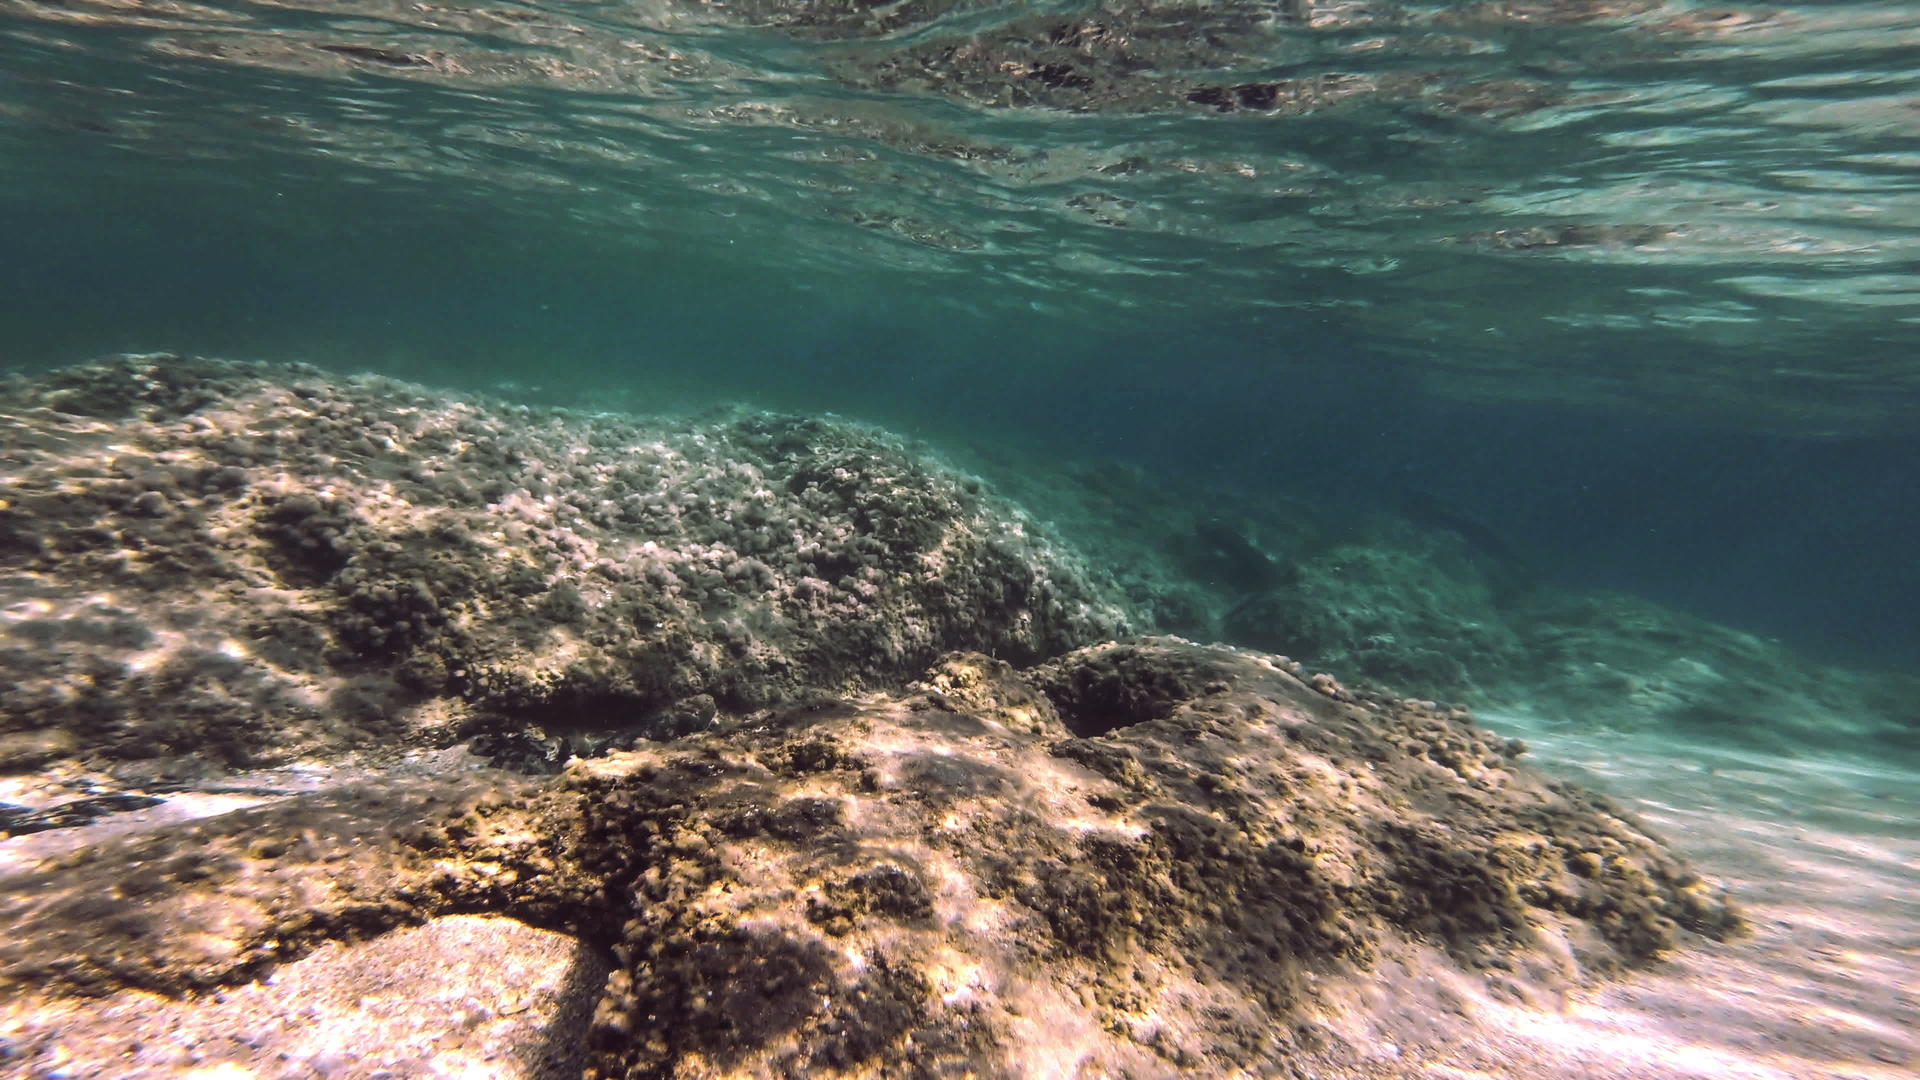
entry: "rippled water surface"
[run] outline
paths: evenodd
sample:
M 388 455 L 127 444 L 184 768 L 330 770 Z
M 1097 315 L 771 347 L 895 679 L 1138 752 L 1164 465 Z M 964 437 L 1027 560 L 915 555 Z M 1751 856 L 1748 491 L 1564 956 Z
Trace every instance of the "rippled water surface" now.
M 1911 419 L 1920 324 L 1920 7 L 1886 0 L 1730 7 L 1629 0 L 1403 4 L 1390 2 L 830 3 L 194 3 L 133 0 L 8 0 L 0 6 L 0 164 L 12 199 L 73 214 L 186 187 L 269 230 L 383 233 L 434 221 L 511 220 L 516 242 L 608 261 L 718 257 L 703 269 L 860 291 L 877 285 L 985 315 L 1039 311 L 1149 326 L 1175 304 L 1195 323 L 1259 327 L 1274 342 L 1333 335 L 1462 395 L 1643 402 L 1804 429 L 1885 428 Z
M 1752 939 L 1688 947 L 1577 1001 L 1486 1010 L 1474 1045 L 1428 1068 L 1383 1036 L 1364 1048 L 1383 1076 L 1892 1078 L 1916 1075 L 1920 623 L 1920 0 L 1040 0 L 0 0 L 0 674 L 0 833 L 51 837 L 0 850 L 15 899 L 49 887 L 24 871 L 104 837 L 353 780 L 415 788 L 471 749 L 526 769 L 696 731 L 705 746 L 844 721 L 836 696 L 963 646 L 1027 661 L 1127 627 L 1302 658 L 1336 730 L 1447 710 L 1349 695 L 1342 684 L 1473 705 L 1503 741 L 1362 741 L 1279 782 L 1220 751 L 1278 698 L 1158 756 L 1219 807 L 1222 835 L 1265 831 L 1248 791 L 1292 793 L 1286 829 L 1361 814 L 1351 781 L 1402 775 L 1434 830 L 1545 867 L 1544 829 L 1627 850 L 1575 813 L 1513 802 L 1517 833 L 1426 807 L 1496 805 L 1442 775 L 1502 793 L 1525 735 L 1543 768 L 1611 792 L 1749 906 Z M 1063 761 L 1052 704 L 971 658 L 940 669 L 886 717 L 945 738 L 888 781 L 946 817 L 906 832 L 985 844 L 1027 739 Z M 242 1043 L 280 1077 L 340 1069 L 342 1040 L 294 979 L 283 1043 L 242 1039 L 266 1017 L 237 992 L 227 1012 L 48 1012 L 24 1030 L 0 1007 L 0 1059 L 118 1080 L 142 1058 Z M 1509 880 L 1396 823 L 1391 810 L 1350 841 L 1261 840 L 1293 874 L 1330 851 L 1340 896 L 1399 895 L 1433 867 L 1491 940 L 1523 937 Z M 108 938 L 201 950 L 203 935 L 140 920 L 158 874 L 141 854 L 98 903 L 91 869 L 63 894 Z M 1071 892 L 1017 889 L 993 869 L 994 927 L 1018 898 L 1100 926 L 1179 925 L 1096 899 L 1132 855 L 1103 838 Z M 858 828 L 897 855 L 864 758 L 824 740 L 800 747 L 780 808 L 842 805 L 826 773 L 862 764 Z M 1150 714 L 1194 669 L 1144 665 L 1068 695 L 1104 717 L 1076 745 Z M 1650 908 L 1553 886 L 1551 926 L 1622 924 Z M 399 746 L 436 750 L 384 778 L 307 759 L 327 747 Z M 467 984 L 390 1022 L 444 1048 L 431 1022 L 481 1015 Z M 624 965 L 643 925 L 743 942 L 697 905 L 646 924 L 625 923 Z M 475 864 L 503 897 L 516 877 L 576 881 L 547 858 Z M 817 862 L 779 895 L 846 922 Z M 1209 921 L 1270 877 L 1244 876 L 1236 854 L 1207 902 Z M 715 872 L 684 893 L 742 920 L 755 909 Z M 635 1015 L 621 970 L 593 1023 L 624 1040 Z M 449 950 L 522 979 L 496 938 L 471 929 Z M 725 968 L 811 999 L 775 952 Z M 1409 852 L 1391 887 L 1349 884 L 1372 849 Z M 674 827 L 672 844 L 634 841 L 663 867 L 720 833 Z M 1417 1038 L 1426 1015 L 1386 989 L 1371 1003 Z M 361 975 L 316 976 L 351 990 L 332 1024 L 370 1014 Z M 994 731 L 991 770 L 965 765 L 966 721 Z M 1657 895 L 1647 873 L 1609 853 L 1605 879 Z M 1567 871 L 1599 883 L 1602 846 L 1568 847 Z M 639 826 L 610 816 L 608 866 Z M 23 954 L 64 938 L 0 931 Z M 1165 1062 L 1188 1051 L 1141 1020 Z M 1112 779 L 1148 771 L 1116 749 Z M 321 366 L 246 368 L 187 356 Z

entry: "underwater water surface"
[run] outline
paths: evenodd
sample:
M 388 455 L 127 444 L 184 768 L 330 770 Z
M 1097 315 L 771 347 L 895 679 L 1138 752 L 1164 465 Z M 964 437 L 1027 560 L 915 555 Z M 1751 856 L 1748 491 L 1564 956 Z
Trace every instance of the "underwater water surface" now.
M 580 0 L 0 0 L 0 547 L 8 671 L 94 654 L 143 674 L 195 631 L 56 630 L 95 589 L 85 514 L 136 519 L 100 534 L 159 565 L 167 500 L 202 500 L 258 534 L 246 573 L 367 622 L 404 600 L 337 577 L 386 573 L 345 504 L 403 497 L 473 515 L 451 551 L 507 518 L 579 529 L 579 566 L 652 528 L 703 599 L 632 609 L 632 625 L 696 627 L 655 655 L 723 657 L 726 678 L 583 692 L 552 672 L 608 643 L 597 592 L 556 590 L 527 625 L 480 570 L 390 627 L 288 617 L 287 656 L 220 653 L 280 679 L 345 678 L 320 711 L 346 731 L 387 710 L 486 709 L 500 753 L 557 769 L 606 745 L 568 726 L 574 713 L 623 709 L 676 737 L 775 707 L 806 678 L 890 688 L 952 646 L 1027 665 L 1123 628 L 1288 655 L 1355 685 L 1474 707 L 1491 729 L 1529 739 L 1542 768 L 1620 795 L 1755 902 L 1761 944 L 1692 954 L 1683 967 L 1563 1014 L 1579 1037 L 1505 1019 L 1548 1068 L 1457 1058 L 1491 1075 L 1583 1077 L 1580 1047 L 1605 1046 L 1618 1076 L 1897 1077 L 1920 1061 L 1915 939 L 1914 757 L 1920 746 L 1920 5 L 1892 0 L 1711 4 L 1689 0 Z M 896 579 L 984 560 L 979 580 L 822 660 L 782 618 L 887 587 L 878 569 L 804 554 L 860 540 Z M 80 691 L 37 688 L 0 714 L 0 764 L 67 760 L 36 724 Z M 246 471 L 245 482 L 199 476 L 74 510 L 44 500 L 153 475 L 116 437 L 150 454 Z M 543 656 L 524 686 L 481 685 L 479 646 L 433 644 L 461 618 Z M 115 764 L 84 797 L 158 799 L 202 778 Z M 303 432 L 311 447 L 206 441 L 170 411 Z M 9 832 L 72 825 L 32 786 L 0 790 Z M 339 392 L 198 357 L 386 377 Z M 393 437 L 367 443 L 294 400 L 376 410 Z M 211 725 L 198 673 L 138 699 Z M 888 513 L 998 539 L 955 555 Z M 139 716 L 140 754 L 174 754 L 173 719 Z M 1660 1027 L 1725 962 L 1725 1000 Z M 1768 1027 L 1767 994 L 1833 1023 Z M 834 483 L 885 506 L 821 510 Z M 1643 1073 L 1623 1048 L 1657 1027 Z M 442 715 L 420 743 L 469 730 Z M 748 614 L 760 588 L 792 608 Z M 438 416 L 451 442 L 403 427 Z M 765 494 L 779 529 L 742 509 Z M 367 453 L 367 476 L 328 473 Z

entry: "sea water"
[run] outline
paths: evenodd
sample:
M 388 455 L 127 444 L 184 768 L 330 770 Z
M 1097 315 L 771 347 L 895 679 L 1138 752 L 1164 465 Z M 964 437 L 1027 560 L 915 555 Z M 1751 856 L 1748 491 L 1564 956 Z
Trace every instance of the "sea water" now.
M 373 372 L 516 401 L 651 415 L 737 405 L 876 423 L 978 471 L 1091 553 L 1166 556 L 1197 592 L 1150 627 L 1297 655 L 1396 690 L 1464 700 L 1535 744 L 1541 762 L 1643 803 L 1656 822 L 1736 821 L 1697 853 L 1763 890 L 1824 873 L 1822 889 L 1869 877 L 1885 901 L 1832 919 L 1870 939 L 1884 998 L 1851 1006 L 1882 1026 L 1914 1020 L 1913 762 L 1920 712 L 1907 692 L 1920 650 L 1920 498 L 1920 7 L 1868 0 L 1722 5 L 1642 0 L 1499 2 L 713 3 L 277 4 L 12 0 L 0 7 L 0 367 L 27 374 L 112 353 L 162 351 Z M 1701 1066 L 1763 1070 L 1761 1050 L 1733 1046 Z

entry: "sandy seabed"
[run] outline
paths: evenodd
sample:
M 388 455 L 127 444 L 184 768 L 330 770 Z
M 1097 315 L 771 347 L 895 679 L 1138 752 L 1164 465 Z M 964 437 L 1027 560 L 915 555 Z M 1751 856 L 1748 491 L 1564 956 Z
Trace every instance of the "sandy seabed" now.
M 1546 766 L 1623 799 L 1652 828 L 1738 896 L 1752 925 L 1751 937 L 1726 943 L 1697 941 L 1654 967 L 1569 999 L 1552 1012 L 1483 1002 L 1479 1022 L 1490 1033 L 1429 1060 L 1409 1063 L 1405 1075 L 1439 1078 L 1510 1077 L 1768 1080 L 1891 1080 L 1914 1077 L 1920 1069 L 1920 772 L 1912 762 L 1865 763 L 1844 759 L 1783 759 L 1643 736 L 1628 739 L 1557 733 L 1527 717 L 1485 717 L 1492 728 L 1524 734 Z

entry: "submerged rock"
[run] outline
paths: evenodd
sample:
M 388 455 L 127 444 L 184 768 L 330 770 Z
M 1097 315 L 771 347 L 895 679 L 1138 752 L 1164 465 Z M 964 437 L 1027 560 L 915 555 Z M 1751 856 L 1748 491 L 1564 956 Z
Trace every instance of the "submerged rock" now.
M 812 689 L 900 684 L 949 649 L 972 648 L 1027 662 L 1126 630 L 1124 611 L 1069 552 L 973 479 L 930 462 L 885 435 L 847 423 L 754 413 L 674 424 L 506 406 L 377 378 L 329 379 L 318 372 L 158 356 L 135 357 L 0 383 L 0 426 L 10 451 L 0 486 L 0 676 L 0 772 L 77 758 L 145 782 L 369 746 L 448 743 L 485 731 L 508 760 L 565 762 L 586 733 L 673 734 L 767 708 Z
M 1740 917 L 1726 900 L 1604 799 L 1542 777 L 1461 713 L 1419 702 L 1362 697 L 1272 657 L 1164 638 L 1094 646 L 1025 672 L 978 654 L 951 655 L 915 690 L 803 707 L 755 725 L 581 761 L 548 781 L 496 776 L 315 795 L 82 850 L 0 883 L 0 984 L 10 993 L 101 994 L 132 987 L 179 993 L 241 982 L 323 940 L 360 937 L 451 912 L 504 914 L 610 946 L 613 962 L 588 1029 L 588 1076 L 1036 1075 L 1038 1061 L 1071 1062 L 1076 1075 L 1156 1075 L 1178 1066 L 1264 1074 L 1340 1054 L 1341 1036 L 1313 1019 L 1336 1012 L 1362 1023 L 1367 990 L 1454 972 L 1518 995 L 1553 992 L 1656 956 L 1691 932 L 1719 938 L 1739 931 Z
M 587 1077 L 1294 1074 L 1366 1062 L 1378 1029 L 1437 1040 L 1472 1026 L 1470 996 L 1535 1001 L 1742 924 L 1730 903 L 1606 800 L 1537 773 L 1460 710 L 1352 689 L 1277 656 L 1160 637 L 1120 641 L 1129 586 L 1110 582 L 977 482 L 853 425 L 751 414 L 673 427 L 476 402 L 386 381 L 147 356 L 0 384 L 8 456 L 0 507 L 0 772 L 0 968 L 0 1055 L 28 1069 L 125 1078 L 228 1065 L 261 1076 L 422 1075 L 442 1052 L 506 1075 Z M 353 1062 L 301 1035 L 308 999 L 338 1001 L 369 953 L 274 981 L 277 971 L 418 925 L 395 954 L 418 1004 L 365 1005 L 384 1031 L 442 1032 Z M 459 939 L 502 942 L 467 1005 L 419 986 L 431 952 Z M 207 1024 L 163 1000 L 209 1001 L 231 990 L 269 1027 L 167 1049 Z M 467 915 L 516 919 L 574 943 L 453 922 Z M 552 1018 L 544 1039 L 519 1022 L 473 1033 L 509 1007 Z
M 1053 472 L 1001 468 L 992 479 L 1034 513 L 1056 523 L 1093 564 L 1107 566 L 1143 626 L 1290 656 L 1347 680 L 1400 694 L 1463 703 L 1489 716 L 1529 716 L 1574 730 L 1663 731 L 1785 754 L 1908 754 L 1920 741 L 1920 679 L 1911 672 L 1850 669 L 1797 653 L 1789 646 L 1632 596 L 1566 585 L 1470 516 L 1414 491 L 1387 492 L 1382 503 L 1290 497 L 1270 491 L 1210 490 L 1111 465 Z

